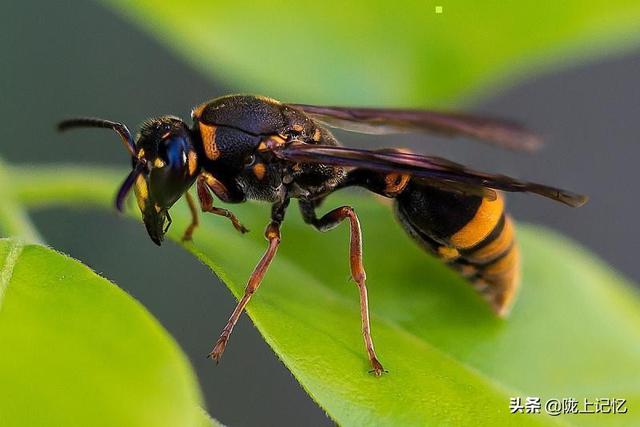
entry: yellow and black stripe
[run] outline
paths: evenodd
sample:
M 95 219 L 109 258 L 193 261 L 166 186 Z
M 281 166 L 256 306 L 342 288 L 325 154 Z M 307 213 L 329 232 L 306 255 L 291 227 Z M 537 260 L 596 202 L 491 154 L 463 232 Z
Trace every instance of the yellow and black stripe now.
M 437 188 L 412 180 L 402 193 L 396 197 L 396 212 L 406 230 L 426 249 L 459 272 L 472 283 L 477 290 L 487 299 L 494 311 L 500 315 L 506 315 L 511 307 L 519 282 L 520 262 L 518 246 L 515 237 L 514 224 L 510 216 L 506 214 L 503 195 L 499 193 L 496 199 L 452 192 Z

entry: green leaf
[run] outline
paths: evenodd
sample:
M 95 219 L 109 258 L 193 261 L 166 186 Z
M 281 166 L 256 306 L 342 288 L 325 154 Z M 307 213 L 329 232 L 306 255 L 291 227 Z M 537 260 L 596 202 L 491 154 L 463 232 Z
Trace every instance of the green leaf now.
M 127 1 L 123 0 L 104 0 L 154 35 L 209 76 L 232 83 L 234 90 L 257 93 L 300 102 L 388 105 L 440 105 L 498 83 L 512 82 L 534 71 L 575 63 L 575 59 L 590 58 L 626 49 L 636 44 L 640 35 L 640 3 L 636 0 L 573 0 L 555 1 L 523 0 L 516 2 L 489 0 L 426 1 L 418 0 L 399 3 L 382 0 L 305 2 L 281 0 L 276 2 L 188 0 L 177 2 L 158 0 Z M 442 14 L 435 13 L 435 6 L 443 6 Z
M 524 263 L 522 291 L 509 320 L 498 319 L 463 279 L 417 248 L 393 219 L 389 208 L 366 198 L 330 197 L 326 209 L 348 203 L 356 207 L 364 230 L 364 249 L 372 314 L 372 329 L 378 352 L 389 373 L 381 378 L 371 376 L 360 333 L 358 299 L 355 285 L 349 281 L 347 225 L 327 234 L 318 233 L 303 223 L 293 206 L 284 225 L 282 246 L 262 285 L 249 304 L 248 313 L 268 343 L 315 400 L 341 425 L 456 425 L 472 422 L 487 425 L 511 423 L 556 423 L 551 417 L 509 415 L 509 397 L 574 398 L 581 400 L 608 397 L 628 399 L 628 409 L 640 404 L 640 300 L 631 286 L 583 249 L 543 228 L 525 225 L 518 228 Z M 233 209 L 254 232 L 242 237 L 222 218 L 206 218 L 192 245 L 186 246 L 221 277 L 236 296 L 241 296 L 246 279 L 265 248 L 262 230 L 268 216 L 268 209 L 244 204 Z M 631 410 L 626 415 L 563 416 L 561 421 L 583 425 L 607 423 L 639 423 L 640 413 Z M 188 214 L 181 206 L 176 209 L 171 237 L 180 238 Z
M 24 240 L 33 243 L 43 243 L 42 238 L 28 218 L 26 213 L 21 205 L 13 200 L 12 194 L 13 190 L 13 183 L 9 177 L 7 171 L 7 166 L 0 157 L 0 195 L 2 195 L 2 203 L 0 203 L 0 236 L 10 236 L 19 237 Z
M 282 246 L 266 278 L 247 308 L 262 335 L 313 398 L 341 425 L 505 424 L 518 423 L 601 425 L 605 416 L 607 424 L 639 424 L 640 413 L 634 410 L 640 403 L 640 299 L 630 284 L 585 250 L 543 228 L 519 224 L 518 233 L 524 264 L 522 291 L 508 320 L 497 319 L 468 284 L 437 260 L 421 252 L 393 219 L 389 207 L 351 193 L 329 197 L 324 210 L 347 203 L 353 205 L 359 214 L 364 232 L 364 250 L 372 315 L 372 331 L 381 360 L 390 373 L 380 378 L 371 377 L 360 333 L 358 298 L 355 285 L 349 281 L 347 225 L 322 235 L 303 223 L 293 204 L 284 224 Z M 236 296 L 241 295 L 246 280 L 267 245 L 261 234 L 269 216 L 269 207 L 263 204 L 233 205 L 233 210 L 253 232 L 240 236 L 224 218 L 204 215 L 193 244 L 186 245 L 221 277 Z M 118 182 L 113 172 L 92 167 L 92 181 L 74 179 L 64 166 L 53 169 L 11 169 L 17 198 L 28 206 L 45 206 L 53 202 L 77 206 L 85 193 L 88 203 L 111 207 L 111 193 Z M 509 397 L 576 398 L 574 399 L 625 398 L 630 412 L 623 415 L 564 415 L 560 417 L 509 415 Z M 172 211 L 174 222 L 169 236 L 179 239 L 189 216 L 182 201 Z M 81 176 L 88 174 L 72 167 Z
M 201 408 L 202 400 L 194 374 L 185 356 L 165 330 L 142 306 L 117 287 L 75 260 L 39 245 L 27 244 L 15 239 L 0 239 L 0 417 L 0 425 L 5 426 L 178 426 L 195 426 L 214 425 Z

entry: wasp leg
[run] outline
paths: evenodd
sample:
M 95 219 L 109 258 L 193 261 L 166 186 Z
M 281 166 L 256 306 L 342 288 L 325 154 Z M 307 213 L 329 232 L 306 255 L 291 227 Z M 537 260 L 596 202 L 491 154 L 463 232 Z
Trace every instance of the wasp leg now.
M 280 241 L 280 224 L 277 222 L 271 222 L 267 227 L 265 231 L 265 236 L 269 243 L 266 251 L 255 268 L 250 277 L 246 286 L 244 295 L 235 308 L 222 331 L 214 347 L 209 356 L 219 363 L 234 327 L 248 302 L 253 294 L 258 288 L 265 274 L 277 251 Z
M 210 191 L 210 187 L 207 182 L 207 177 L 204 175 L 200 175 L 197 180 L 197 192 L 201 207 L 203 212 L 207 212 L 226 217 L 231 221 L 236 230 L 242 233 L 248 232 L 249 230 L 241 224 L 237 217 L 233 213 L 226 209 L 214 207 L 213 204 L 213 198 Z
M 191 241 L 192 239 L 193 232 L 199 224 L 198 212 L 197 209 L 196 204 L 193 198 L 189 192 L 186 192 L 186 200 L 190 210 L 191 216 L 191 222 L 183 234 L 182 241 Z
M 236 306 L 221 333 L 213 349 L 208 357 L 213 358 L 217 363 L 221 358 L 234 327 L 248 302 L 253 294 L 258 288 L 268 268 L 276 254 L 280 241 L 280 225 L 284 218 L 284 215 L 289 203 L 289 199 L 285 199 L 283 202 L 272 205 L 271 221 L 265 230 L 265 237 L 268 241 L 268 248 L 253 271 L 249 279 L 243 296 Z
M 362 246 L 362 235 L 359 220 L 354 210 L 349 206 L 344 206 L 334 209 L 318 220 L 315 211 L 315 204 L 312 202 L 305 202 L 301 201 L 300 206 L 305 222 L 311 224 L 318 230 L 322 232 L 328 231 L 334 228 L 344 220 L 348 218 L 350 222 L 350 264 L 352 277 L 357 284 L 359 290 L 362 330 L 365 346 L 367 351 L 373 374 L 379 376 L 386 372 L 377 357 L 371 335 L 365 270 L 363 265 Z

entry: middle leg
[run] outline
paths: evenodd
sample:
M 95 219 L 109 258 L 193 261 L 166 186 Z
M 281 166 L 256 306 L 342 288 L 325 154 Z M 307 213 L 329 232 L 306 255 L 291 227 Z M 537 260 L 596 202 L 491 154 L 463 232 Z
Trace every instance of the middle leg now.
M 243 296 L 236 306 L 221 333 L 209 356 L 217 362 L 220 360 L 225 349 L 230 336 L 243 311 L 253 295 L 259 287 L 266 272 L 276 254 L 281 239 L 280 232 L 280 225 L 284 218 L 285 211 L 290 201 L 286 200 L 284 202 L 273 204 L 270 224 L 266 228 L 265 233 L 265 237 L 268 241 L 268 248 L 253 271 L 249 279 Z

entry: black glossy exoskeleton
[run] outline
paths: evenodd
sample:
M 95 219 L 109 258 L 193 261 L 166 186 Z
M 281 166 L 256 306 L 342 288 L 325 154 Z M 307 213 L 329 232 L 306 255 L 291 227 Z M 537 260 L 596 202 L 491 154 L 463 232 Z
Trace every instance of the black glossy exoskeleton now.
M 159 246 L 170 223 L 169 208 L 185 194 L 194 219 L 183 237 L 189 240 L 198 222 L 195 204 L 188 191 L 195 182 L 202 211 L 227 217 L 239 232 L 247 231 L 231 212 L 213 205 L 213 195 L 226 203 L 239 203 L 252 199 L 272 203 L 271 220 L 265 231 L 268 247 L 249 280 L 244 293 L 209 356 L 219 360 L 240 314 L 259 285 L 280 244 L 280 227 L 290 200 L 297 197 L 305 221 L 321 231 L 328 231 L 347 218 L 351 227 L 350 256 L 351 273 L 359 288 L 363 335 L 373 374 L 380 375 L 384 370 L 376 355 L 370 331 L 365 273 L 362 261 L 361 232 L 358 218 L 351 206 L 338 207 L 318 219 L 315 209 L 327 195 L 341 188 L 358 185 L 395 201 L 396 215 L 408 233 L 423 247 L 459 271 L 480 291 L 498 314 L 506 314 L 518 287 L 519 258 L 513 223 L 504 210 L 503 196 L 498 190 L 532 192 L 576 207 L 586 202 L 586 197 L 555 188 L 475 171 L 441 158 L 419 155 L 396 149 L 371 151 L 341 147 L 324 125 L 367 133 L 422 131 L 474 137 L 515 149 L 533 149 L 540 143 L 533 134 L 511 122 L 465 115 L 416 110 L 325 107 L 282 103 L 265 97 L 234 95 L 215 99 L 197 107 L 192 111 L 193 124 L 189 126 L 177 117 L 166 116 L 144 122 L 135 142 L 124 124 L 98 119 L 71 119 L 60 123 L 60 130 L 76 127 L 105 127 L 117 131 L 131 155 L 133 168 L 116 195 L 116 207 L 121 210 L 127 193 L 133 187 L 149 236 Z

